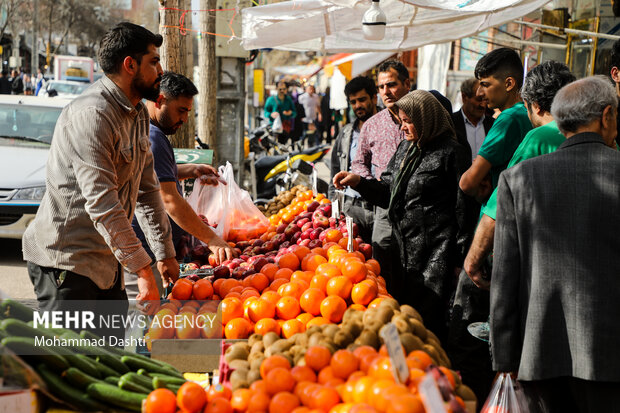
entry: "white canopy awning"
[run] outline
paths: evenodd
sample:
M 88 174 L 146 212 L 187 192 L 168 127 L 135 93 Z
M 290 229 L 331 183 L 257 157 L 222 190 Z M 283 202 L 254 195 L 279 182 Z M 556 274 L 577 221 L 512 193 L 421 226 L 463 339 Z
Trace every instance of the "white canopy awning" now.
M 369 7 L 370 0 L 294 0 L 262 6 L 242 9 L 242 44 L 245 49 L 274 48 L 297 51 L 354 52 L 394 52 L 414 49 L 424 45 L 447 42 L 472 35 L 488 28 L 506 23 L 531 13 L 546 4 L 549 0 L 381 0 L 380 5 L 387 17 L 387 27 L 385 37 L 382 41 L 369 41 L 364 38 L 361 26 L 362 16 Z
M 390 52 L 373 52 L 369 53 L 355 53 L 329 63 L 323 68 L 329 77 L 336 66 L 344 76 L 348 79 L 355 77 L 369 70 L 390 57 L 394 53 Z

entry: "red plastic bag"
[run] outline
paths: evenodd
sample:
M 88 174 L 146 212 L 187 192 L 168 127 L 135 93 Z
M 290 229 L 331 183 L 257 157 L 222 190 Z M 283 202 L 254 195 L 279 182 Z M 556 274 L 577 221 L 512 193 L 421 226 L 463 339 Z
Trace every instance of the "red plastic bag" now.
M 516 379 L 513 379 L 509 373 L 500 373 L 495 380 L 491 391 L 480 413 L 533 413 L 528 410 L 527 406 L 528 404 L 526 400 L 521 386 Z
M 257 238 L 269 228 L 269 221 L 254 204 L 249 193 L 238 186 L 234 179 L 234 172 L 231 164 L 227 162 L 225 166 L 219 168 L 220 175 L 227 183 L 226 185 L 220 184 L 214 187 L 200 184 L 199 179 L 195 182 L 193 191 L 188 198 L 188 202 L 197 213 L 204 216 L 216 234 L 228 241 L 243 241 Z

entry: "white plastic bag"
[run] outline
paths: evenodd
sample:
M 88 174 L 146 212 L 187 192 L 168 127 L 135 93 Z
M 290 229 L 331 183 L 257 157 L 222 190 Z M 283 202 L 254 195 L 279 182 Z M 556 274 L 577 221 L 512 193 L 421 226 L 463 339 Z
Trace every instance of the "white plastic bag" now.
M 283 125 L 281 117 L 278 115 L 274 120 L 272 127 L 273 134 L 274 133 L 283 133 Z
M 528 404 L 526 400 L 521 385 L 507 373 L 501 373 L 497 376 L 490 393 L 480 413 L 494 413 L 498 412 L 505 413 L 536 413 L 530 411 L 527 406 Z
M 248 192 L 240 188 L 235 181 L 233 167 L 228 161 L 225 166 L 220 167 L 218 171 L 221 177 L 227 184 L 220 184 L 215 187 L 201 184 L 198 178 L 194 184 L 194 190 L 188 198 L 188 202 L 197 213 L 202 215 L 206 218 L 216 234 L 228 241 L 239 241 L 257 238 L 269 228 L 269 221 L 254 204 Z

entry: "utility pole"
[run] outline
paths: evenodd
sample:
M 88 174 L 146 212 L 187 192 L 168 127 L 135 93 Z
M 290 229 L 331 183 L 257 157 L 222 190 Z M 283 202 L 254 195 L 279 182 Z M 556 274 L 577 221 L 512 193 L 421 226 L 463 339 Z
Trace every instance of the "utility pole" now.
M 163 38 L 163 42 L 160 51 L 161 64 L 164 70 L 170 71 L 185 75 L 191 79 L 191 75 L 188 76 L 186 51 L 187 47 L 187 41 L 186 36 L 181 36 L 179 26 L 181 14 L 179 10 L 188 9 L 183 7 L 188 0 L 158 0 L 161 7 L 160 14 L 160 24 L 159 31 Z M 189 148 L 193 147 L 193 143 L 195 130 L 190 128 L 190 122 L 188 122 L 174 135 L 169 137 L 173 147 L 182 148 Z
M 200 69 L 199 92 L 199 102 L 198 135 L 202 141 L 208 144 L 210 148 L 215 149 L 217 137 L 216 131 L 217 125 L 216 119 L 217 91 L 216 57 L 215 50 L 215 36 L 207 33 L 215 33 L 216 29 L 215 10 L 217 6 L 217 0 L 201 0 L 200 5 L 200 9 L 209 11 L 200 13 L 200 27 L 201 37 L 199 41 L 199 65 Z
M 38 0 L 34 0 L 33 7 L 33 19 L 32 42 L 31 65 L 31 73 L 36 76 L 37 74 L 37 70 L 39 67 L 38 41 Z

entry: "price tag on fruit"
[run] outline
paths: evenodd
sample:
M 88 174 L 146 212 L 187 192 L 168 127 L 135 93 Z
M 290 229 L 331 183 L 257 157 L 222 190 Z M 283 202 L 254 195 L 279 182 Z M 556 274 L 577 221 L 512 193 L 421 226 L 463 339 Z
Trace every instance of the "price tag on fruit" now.
M 431 373 L 427 373 L 418 386 L 418 390 L 422 400 L 422 402 L 427 412 L 438 413 L 447 413 L 444 403 L 437 384 L 437 383 Z
M 345 219 L 347 231 L 348 238 L 347 245 L 347 249 L 349 252 L 353 252 L 353 224 L 353 220 L 352 218 L 347 216 Z
M 390 322 L 382 329 L 380 334 L 383 339 L 388 351 L 388 353 L 392 367 L 392 372 L 397 382 L 404 383 L 406 382 L 409 376 L 409 369 L 406 361 L 404 352 L 396 326 Z
M 340 204 L 338 199 L 336 199 L 332 204 L 332 212 L 331 217 L 337 220 L 340 215 Z
M 312 178 L 312 190 L 315 198 L 319 193 L 318 188 L 318 174 L 317 170 L 313 165 Z

